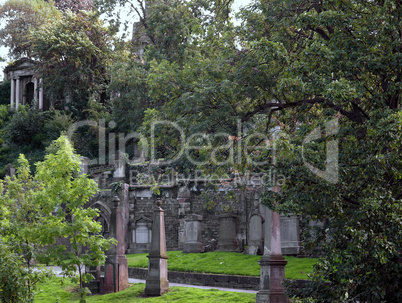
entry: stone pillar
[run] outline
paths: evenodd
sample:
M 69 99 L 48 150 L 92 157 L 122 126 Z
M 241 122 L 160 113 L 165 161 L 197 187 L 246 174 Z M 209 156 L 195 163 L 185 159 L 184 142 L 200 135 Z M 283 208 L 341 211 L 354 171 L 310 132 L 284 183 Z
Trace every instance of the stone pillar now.
M 43 110 L 44 101 L 44 97 L 43 88 L 42 77 L 39 81 L 39 110 Z
M 281 252 L 280 221 L 280 216 L 279 214 L 268 209 L 266 210 L 264 254 L 259 262 L 261 267 L 260 282 L 260 289 L 256 297 L 256 303 L 290 303 L 289 299 L 284 294 L 284 288 L 281 284 L 285 276 L 285 266 L 288 262 L 283 259 Z M 279 188 L 274 188 L 271 190 L 278 192 Z
M 38 99 L 39 101 L 38 96 L 38 80 L 35 76 L 35 78 L 32 78 L 34 85 L 33 102 L 33 103 L 35 106 L 35 107 L 39 108 Z
M 203 246 L 201 240 L 201 222 L 204 218 L 200 215 L 192 214 L 193 215 L 188 215 L 184 218 L 185 222 L 185 241 L 183 249 L 183 253 L 200 253 L 204 251 Z
M 11 79 L 11 88 L 10 101 L 10 105 L 11 109 L 14 109 L 15 95 L 15 80 L 13 79 Z
M 15 109 L 18 110 L 19 103 L 20 101 L 20 77 L 18 77 L 16 78 L 16 82 L 15 99 L 15 105 L 16 103 Z
M 166 243 L 165 230 L 164 215 L 164 211 L 161 207 L 162 201 L 158 199 L 156 208 L 154 210 L 154 214 L 152 230 L 152 235 L 151 250 L 148 256 L 149 260 L 148 275 L 146 280 L 145 295 L 152 296 L 159 296 L 168 291 L 169 289 L 169 283 L 167 277 L 167 264 Z
M 236 232 L 236 223 L 237 213 L 224 213 L 219 216 L 220 224 L 219 229 L 218 251 L 235 251 L 237 247 Z
M 112 211 L 109 231 L 110 231 L 109 235 L 118 241 L 117 246 L 113 245 L 107 254 L 107 257 L 105 263 L 105 274 L 103 288 L 103 293 L 108 293 L 117 292 L 123 290 L 129 286 L 128 281 L 128 270 L 127 259 L 125 255 L 124 233 L 122 216 L 120 203 L 120 199 L 115 195 L 113 202 L 114 207 Z

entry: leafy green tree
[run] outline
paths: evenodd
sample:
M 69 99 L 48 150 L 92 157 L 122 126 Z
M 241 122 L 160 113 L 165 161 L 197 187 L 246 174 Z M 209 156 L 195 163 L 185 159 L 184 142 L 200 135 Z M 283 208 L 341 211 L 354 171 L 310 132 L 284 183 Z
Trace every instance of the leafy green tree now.
M 76 15 L 70 11 L 66 11 L 59 21 L 32 32 L 32 40 L 34 44 L 35 56 L 40 60 L 39 71 L 43 77 L 44 87 L 50 100 L 55 108 L 63 109 L 67 107 L 75 116 L 82 117 L 91 97 L 98 102 L 104 101 L 104 93 L 108 79 L 107 69 L 112 56 L 111 50 L 113 41 L 107 28 L 95 13 L 82 11 Z
M 60 19 L 61 13 L 56 8 L 53 1 L 33 0 L 9 0 L 0 6 L 0 19 L 4 25 L 0 30 L 0 45 L 4 46 L 9 48 L 9 55 L 16 59 L 26 56 L 27 57 L 32 57 L 32 41 L 30 37 L 30 30 L 38 30 L 43 26 L 52 22 L 55 22 Z
M 24 259 L 24 266 L 27 271 L 27 288 L 30 293 L 36 283 L 44 278 L 44 274 L 34 269 L 34 262 L 38 261 L 44 264 L 53 263 L 62 267 L 66 275 L 75 277 L 75 269 L 79 274 L 80 288 L 83 281 L 87 281 L 91 278 L 82 272 L 83 266 L 99 265 L 105 258 L 104 251 L 108 249 L 111 243 L 115 243 L 115 239 L 105 239 L 98 234 L 101 229 L 101 225 L 92 219 L 99 213 L 94 209 L 87 209 L 83 207 L 97 190 L 97 186 L 95 182 L 80 173 L 80 159 L 65 136 L 61 136 L 49 147 L 44 162 L 38 162 L 35 177 L 30 174 L 29 163 L 22 154 L 20 158 L 16 176 L 12 178 L 8 177 L 2 183 L 2 194 L 0 198 L 0 216 L 2 220 L 0 224 L 1 238 L 14 254 Z M 68 251 L 66 245 L 57 243 L 56 239 L 66 238 L 71 247 Z

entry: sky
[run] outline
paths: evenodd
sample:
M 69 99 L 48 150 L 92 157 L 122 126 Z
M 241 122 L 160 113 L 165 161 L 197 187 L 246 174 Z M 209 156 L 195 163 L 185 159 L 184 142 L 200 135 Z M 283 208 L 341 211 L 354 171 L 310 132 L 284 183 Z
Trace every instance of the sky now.
M 234 4 L 233 7 L 236 12 L 240 7 L 241 7 L 246 5 L 252 1 L 250 0 L 234 0 Z M 6 60 L 10 60 L 7 56 L 8 51 L 7 48 L 3 47 L 0 47 L 0 56 L 1 58 L 5 58 Z M 2 81 L 4 76 L 3 74 L 3 70 L 7 64 L 7 62 L 0 62 L 0 81 Z M 6 1 L 7 0 L 0 0 L 0 5 L 3 5 Z M 1 27 L 1 22 L 0 25 Z

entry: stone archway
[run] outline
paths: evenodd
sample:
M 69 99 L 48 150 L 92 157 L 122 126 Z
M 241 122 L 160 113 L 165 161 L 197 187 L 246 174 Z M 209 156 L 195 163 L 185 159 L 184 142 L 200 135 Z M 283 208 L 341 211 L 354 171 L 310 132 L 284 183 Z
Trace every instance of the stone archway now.
M 109 234 L 110 228 L 111 209 L 104 203 L 100 201 L 98 201 L 89 206 L 92 208 L 96 208 L 100 211 L 99 215 L 96 219 L 102 226 L 102 235 L 107 238 Z

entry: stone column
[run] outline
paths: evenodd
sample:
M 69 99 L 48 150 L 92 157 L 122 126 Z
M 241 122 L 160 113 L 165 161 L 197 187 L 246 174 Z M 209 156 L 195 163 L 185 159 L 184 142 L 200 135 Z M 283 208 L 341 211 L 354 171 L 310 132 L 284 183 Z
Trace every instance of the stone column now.
M 193 215 L 188 215 L 184 218 L 185 222 L 185 241 L 183 249 L 183 253 L 200 253 L 204 251 L 203 246 L 201 240 L 201 222 L 204 218 L 200 215 L 192 214 Z
M 219 216 L 220 224 L 219 229 L 218 251 L 235 251 L 237 247 L 236 234 L 236 223 L 237 213 L 224 213 Z
M 129 286 L 128 281 L 128 270 L 127 259 L 125 255 L 124 233 L 122 216 L 120 203 L 120 199 L 115 195 L 113 202 L 114 207 L 112 211 L 109 232 L 110 237 L 115 237 L 117 241 L 117 246 L 113 245 L 107 254 L 107 257 L 105 263 L 105 275 L 103 287 L 103 293 L 108 293 L 117 292 L 123 290 Z
M 18 108 L 20 100 L 20 78 L 19 75 L 16 79 L 16 91 L 15 96 L 16 110 L 18 110 Z
M 156 208 L 154 210 L 154 214 L 152 230 L 151 250 L 148 256 L 149 260 L 148 275 L 146 280 L 145 295 L 152 296 L 159 296 L 168 291 L 169 289 L 169 283 L 167 277 L 167 266 L 166 241 L 165 232 L 164 215 L 164 211 L 161 207 L 162 201 L 158 199 Z
M 44 100 L 43 88 L 42 77 L 39 81 L 39 110 L 43 110 L 43 106 L 44 104 L 43 100 Z
M 35 78 L 33 78 L 34 88 L 33 102 L 39 109 L 38 99 L 39 101 L 38 96 L 38 80 L 35 76 Z
M 11 79 L 11 87 L 10 102 L 10 106 L 12 110 L 14 108 L 15 96 L 15 80 L 13 79 Z
M 279 214 L 268 209 L 266 209 L 264 254 L 259 262 L 261 267 L 260 282 L 260 289 L 256 297 L 256 303 L 290 303 L 289 299 L 284 294 L 284 288 L 281 284 L 285 276 L 285 266 L 287 263 L 282 256 L 281 251 L 280 222 L 280 216 Z M 278 188 L 271 189 L 276 192 L 280 192 Z

